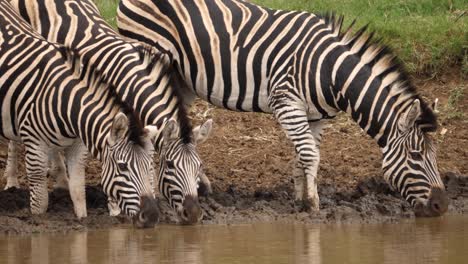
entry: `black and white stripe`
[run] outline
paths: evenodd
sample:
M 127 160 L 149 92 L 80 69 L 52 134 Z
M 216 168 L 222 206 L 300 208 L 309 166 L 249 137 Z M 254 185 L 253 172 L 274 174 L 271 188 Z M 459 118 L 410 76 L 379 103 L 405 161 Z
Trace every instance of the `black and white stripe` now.
M 70 192 L 77 218 L 87 217 L 84 183 L 84 159 L 88 151 L 101 161 L 103 166 L 102 183 L 106 194 L 119 202 L 120 207 L 127 215 L 135 215 L 142 211 L 139 205 L 140 198 L 154 201 L 154 194 L 149 181 L 154 175 L 154 165 L 151 157 L 153 133 L 144 133 L 143 128 L 134 126 L 138 122 L 132 109 L 115 94 L 115 89 L 101 81 L 101 76 L 84 64 L 81 75 L 78 72 L 79 58 L 65 47 L 48 42 L 39 35 L 21 18 L 17 14 L 6 0 L 0 0 L 0 134 L 3 138 L 22 142 L 25 146 L 25 160 L 30 193 L 30 205 L 32 214 L 44 213 L 48 207 L 47 166 L 49 153 L 62 150 L 66 158 L 66 166 L 68 171 Z
M 116 93 L 138 111 L 139 117 L 145 125 L 155 125 L 157 129 L 155 145 L 156 150 L 160 155 L 161 169 L 159 173 L 159 186 L 165 185 L 174 191 L 168 192 L 161 187 L 159 191 L 163 194 L 178 212 L 184 221 L 189 222 L 187 218 L 200 220 L 201 216 L 198 200 L 197 187 L 200 181 L 209 188 L 209 182 L 201 169 L 202 162 L 195 149 L 196 143 L 205 140 L 211 129 L 211 121 L 207 121 L 202 127 L 205 134 L 193 133 L 190 122 L 174 88 L 179 85 L 179 75 L 172 71 L 171 61 L 169 56 L 141 43 L 121 37 L 104 21 L 94 3 L 90 0 L 36 0 L 32 1 L 18 0 L 13 0 L 12 4 L 19 12 L 39 33 L 50 41 L 60 43 L 80 54 L 83 60 L 97 68 L 116 89 Z M 184 201 L 188 195 L 198 209 L 196 217 L 184 216 Z M 174 164 L 176 168 L 175 174 L 167 169 L 166 163 Z M 163 138 L 164 130 L 172 130 L 171 138 Z M 171 128 L 167 128 L 168 123 L 174 124 Z M 201 134 L 204 138 L 197 138 Z
M 188 86 L 184 93 L 198 96 L 218 106 L 233 110 L 266 112 L 273 113 L 295 146 L 298 158 L 296 178 L 296 199 L 304 201 L 315 209 L 319 208 L 316 180 L 319 161 L 319 148 L 324 120 L 335 117 L 339 111 L 346 111 L 372 137 L 376 139 L 384 154 L 383 168 L 385 179 L 415 207 L 439 207 L 431 211 L 436 215 L 445 212 L 447 200 L 443 192 L 444 187 L 436 167 L 435 153 L 427 133 L 435 129 L 436 123 L 433 113 L 419 97 L 398 64 L 386 48 L 372 40 L 364 28 L 353 34 L 350 29 L 341 31 L 342 19 L 330 15 L 321 16 L 303 12 L 274 10 L 237 0 L 121 0 L 118 11 L 118 26 L 121 34 L 171 52 Z M 410 154 L 417 152 L 419 161 Z M 434 193 L 442 193 L 435 198 Z

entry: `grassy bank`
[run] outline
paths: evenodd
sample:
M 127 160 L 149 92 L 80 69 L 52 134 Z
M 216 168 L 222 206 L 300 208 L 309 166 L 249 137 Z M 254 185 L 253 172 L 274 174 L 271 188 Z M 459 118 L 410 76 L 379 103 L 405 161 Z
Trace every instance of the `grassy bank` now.
M 419 73 L 432 75 L 439 74 L 457 67 L 464 75 L 468 77 L 468 2 L 464 0 L 252 0 L 257 4 L 275 9 L 300 10 L 317 13 L 329 11 L 334 11 L 345 16 L 347 23 L 357 18 L 357 26 L 369 24 L 370 29 L 376 31 L 378 36 L 383 38 L 386 43 L 394 49 L 411 73 Z M 115 27 L 115 11 L 118 0 L 96 0 L 103 16 Z
M 102 15 L 108 23 L 109 23 L 115 28 L 117 28 L 116 19 L 116 12 L 118 4 L 121 1 L 117 0 L 94 0 L 94 1 L 97 5 Z

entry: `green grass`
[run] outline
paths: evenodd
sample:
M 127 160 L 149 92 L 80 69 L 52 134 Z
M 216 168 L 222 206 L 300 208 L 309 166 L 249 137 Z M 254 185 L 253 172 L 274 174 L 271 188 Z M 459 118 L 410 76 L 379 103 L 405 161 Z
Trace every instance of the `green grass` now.
M 356 27 L 368 24 L 370 29 L 376 31 L 376 35 L 383 38 L 385 43 L 395 50 L 400 59 L 404 62 L 409 72 L 433 75 L 442 73 L 448 70 L 452 70 L 455 65 L 467 79 L 468 69 L 468 1 L 464 0 L 251 0 L 253 2 L 266 7 L 288 10 L 300 10 L 317 13 L 323 13 L 329 11 L 334 11 L 345 16 L 345 22 L 350 23 L 353 19 L 357 20 Z M 102 14 L 111 25 L 116 26 L 115 15 L 118 0 L 95 0 Z
M 115 28 L 117 28 L 116 19 L 116 14 L 117 6 L 119 2 L 119 0 L 94 0 L 99 9 L 101 14 L 109 24 Z
M 468 13 L 468 1 L 463 0 L 340 0 L 253 0 L 258 4 L 276 9 L 301 10 L 317 13 L 321 13 L 332 10 L 339 14 L 344 15 L 348 23 L 354 19 L 357 19 L 357 26 L 368 24 L 370 29 L 376 31 L 377 35 L 383 38 L 386 44 L 393 48 L 399 57 L 404 63 L 409 71 L 413 73 L 436 74 L 440 73 L 452 66 L 460 66 L 467 69 L 468 31 L 468 14 L 460 16 L 464 11 Z

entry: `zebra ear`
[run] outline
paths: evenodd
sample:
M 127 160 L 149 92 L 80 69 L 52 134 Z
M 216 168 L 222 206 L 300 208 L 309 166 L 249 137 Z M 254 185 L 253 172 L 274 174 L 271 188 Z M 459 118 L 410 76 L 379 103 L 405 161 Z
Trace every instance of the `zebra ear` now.
M 168 141 L 176 139 L 179 137 L 179 126 L 175 120 L 171 119 L 167 121 L 166 122 L 163 129 L 163 133 L 164 141 Z
M 416 99 L 404 114 L 400 118 L 399 123 L 399 127 L 401 131 L 406 131 L 413 127 L 416 121 L 421 114 L 421 107 L 419 99 Z
M 109 144 L 112 145 L 116 144 L 119 140 L 122 140 L 125 136 L 129 128 L 128 120 L 127 116 L 123 113 L 119 112 L 114 118 L 108 140 Z
M 200 126 L 197 126 L 197 127 L 193 129 L 193 135 L 195 143 L 195 144 L 199 144 L 205 142 L 210 135 L 211 131 L 212 131 L 213 121 L 214 120 L 210 119 Z

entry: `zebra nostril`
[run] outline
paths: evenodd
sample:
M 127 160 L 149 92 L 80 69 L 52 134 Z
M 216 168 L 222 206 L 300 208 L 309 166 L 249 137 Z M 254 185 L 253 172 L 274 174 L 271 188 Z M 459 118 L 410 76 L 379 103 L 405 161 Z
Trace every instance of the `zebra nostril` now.
M 443 214 L 447 211 L 448 207 L 448 198 L 444 190 L 438 188 L 434 188 L 433 190 L 432 188 L 432 193 L 430 199 L 430 210 L 432 211 L 432 215 L 435 216 L 439 216 Z
M 139 219 L 140 217 L 140 221 L 145 222 L 146 220 L 145 214 L 142 212 L 141 211 L 140 215 Z

